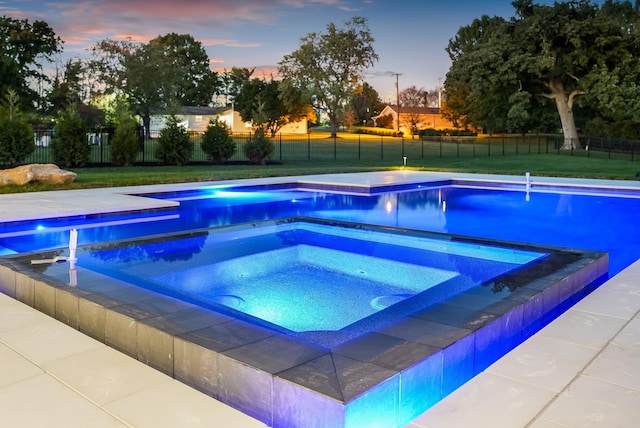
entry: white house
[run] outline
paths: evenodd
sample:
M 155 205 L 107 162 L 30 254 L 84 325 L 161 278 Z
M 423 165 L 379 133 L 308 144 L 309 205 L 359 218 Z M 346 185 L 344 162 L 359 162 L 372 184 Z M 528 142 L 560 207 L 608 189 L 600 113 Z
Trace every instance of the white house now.
M 225 123 L 232 133 L 242 133 L 251 131 L 251 123 L 243 121 L 239 113 L 231 107 L 206 107 L 187 106 L 181 107 L 176 116 L 182 125 L 189 131 L 196 132 L 204 132 L 206 129 L 211 119 L 218 118 L 221 122 Z M 301 121 L 285 125 L 279 132 L 283 134 L 307 134 L 307 120 L 301 120 Z M 168 115 L 151 115 L 150 130 L 151 135 L 156 135 L 164 128 Z

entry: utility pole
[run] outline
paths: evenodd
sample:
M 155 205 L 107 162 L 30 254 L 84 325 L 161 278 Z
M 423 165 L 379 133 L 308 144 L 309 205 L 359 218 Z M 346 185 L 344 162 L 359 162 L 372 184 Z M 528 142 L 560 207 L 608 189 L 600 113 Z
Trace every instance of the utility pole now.
M 399 77 L 400 73 L 393 73 L 392 75 L 396 76 L 396 96 L 397 116 L 397 130 L 399 133 L 400 129 L 400 114 L 399 93 Z

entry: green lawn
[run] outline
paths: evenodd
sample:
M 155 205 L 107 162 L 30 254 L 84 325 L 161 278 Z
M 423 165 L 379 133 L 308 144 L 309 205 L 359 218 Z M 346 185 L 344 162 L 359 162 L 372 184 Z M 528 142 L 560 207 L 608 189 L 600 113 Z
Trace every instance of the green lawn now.
M 0 186 L 0 193 L 7 193 L 67 189 L 89 188 L 219 180 L 331 173 L 339 173 L 397 169 L 402 168 L 403 160 L 399 151 L 396 156 L 383 159 L 385 160 L 349 156 L 349 160 L 340 159 L 312 160 L 283 160 L 265 166 L 242 164 L 216 165 L 199 165 L 175 167 L 161 166 L 115 167 L 99 167 L 71 169 L 79 175 L 74 183 L 63 185 L 52 185 L 30 184 L 23 186 Z M 440 156 L 436 154 L 421 156 L 421 153 L 411 152 L 405 146 L 407 158 L 407 169 L 521 175 L 528 171 L 533 175 L 609 179 L 637 180 L 636 172 L 640 171 L 640 161 L 633 161 L 630 155 L 612 156 L 602 153 L 587 153 L 583 150 L 578 154 L 562 153 L 544 154 L 530 153 L 502 155 L 497 153 L 475 157 L 471 154 Z

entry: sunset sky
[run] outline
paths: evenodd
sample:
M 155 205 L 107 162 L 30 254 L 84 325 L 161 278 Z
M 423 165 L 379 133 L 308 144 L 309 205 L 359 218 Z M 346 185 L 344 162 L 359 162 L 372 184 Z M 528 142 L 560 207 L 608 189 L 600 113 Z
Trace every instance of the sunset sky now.
M 483 15 L 510 17 L 514 15 L 510 0 L 243 0 L 51 0 L 16 0 L 12 1 L 0 1 L 0 14 L 14 18 L 46 21 L 64 41 L 64 58 L 88 56 L 87 48 L 102 39 L 132 39 L 146 42 L 152 38 L 169 33 L 189 34 L 201 42 L 207 51 L 214 69 L 221 70 L 237 67 L 256 68 L 255 77 L 272 74 L 283 57 L 300 47 L 300 38 L 312 32 L 326 32 L 326 25 L 332 22 L 339 26 L 356 15 L 366 17 L 375 42 L 374 47 L 380 59 L 366 76 L 366 81 L 378 91 L 383 101 L 395 100 L 395 73 L 399 73 L 399 90 L 414 85 L 419 88 L 434 89 L 443 81 L 450 64 L 445 48 L 460 27 Z M 544 0 L 538 3 L 553 3 Z

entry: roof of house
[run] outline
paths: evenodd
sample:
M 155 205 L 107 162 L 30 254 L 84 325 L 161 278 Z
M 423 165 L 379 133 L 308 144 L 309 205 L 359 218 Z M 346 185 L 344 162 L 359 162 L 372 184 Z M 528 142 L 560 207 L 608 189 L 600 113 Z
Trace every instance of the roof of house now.
M 418 115 L 423 114 L 440 114 L 440 108 L 436 107 L 408 107 L 400 106 L 400 114 L 414 114 Z M 396 113 L 397 113 L 398 109 L 397 105 L 388 105 L 384 108 L 389 109 Z

